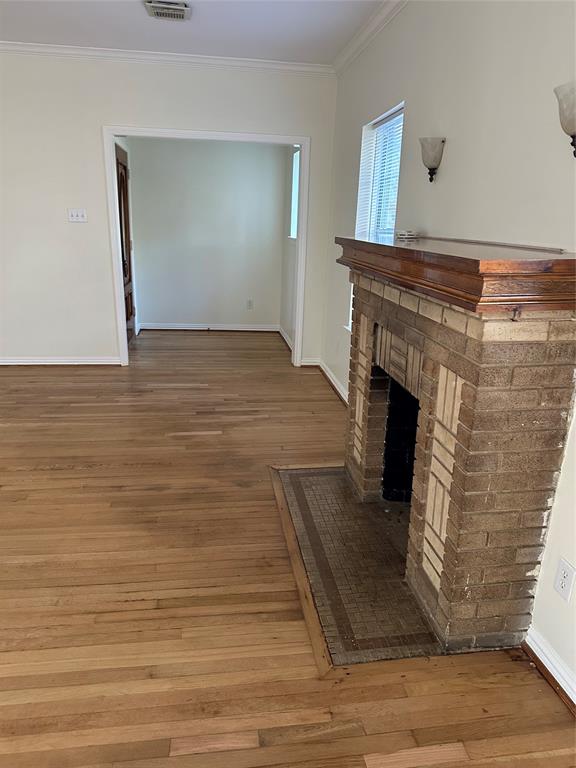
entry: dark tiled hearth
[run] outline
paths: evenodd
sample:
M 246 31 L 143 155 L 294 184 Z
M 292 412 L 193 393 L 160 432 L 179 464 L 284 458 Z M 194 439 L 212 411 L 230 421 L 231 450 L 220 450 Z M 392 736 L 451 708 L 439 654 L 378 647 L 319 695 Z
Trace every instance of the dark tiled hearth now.
M 391 502 L 360 503 L 355 496 L 343 468 L 326 469 L 282 470 L 280 475 L 316 606 L 333 662 L 337 665 L 422 655 L 439 655 L 442 651 L 415 599 L 404 581 L 410 505 Z

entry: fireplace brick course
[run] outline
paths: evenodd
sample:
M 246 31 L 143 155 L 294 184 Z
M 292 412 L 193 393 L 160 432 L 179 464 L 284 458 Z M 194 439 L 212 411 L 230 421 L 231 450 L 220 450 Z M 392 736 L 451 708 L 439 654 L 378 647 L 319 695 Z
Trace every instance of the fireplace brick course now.
M 453 650 L 518 645 L 530 623 L 532 603 L 573 400 L 576 347 L 576 324 L 569 310 L 538 310 L 513 321 L 510 311 L 494 311 L 487 316 L 396 286 L 381 276 L 377 278 L 351 270 L 354 287 L 346 461 L 348 476 L 362 501 L 380 499 L 390 377 L 418 398 L 420 407 L 416 445 L 406 578 L 447 648 Z

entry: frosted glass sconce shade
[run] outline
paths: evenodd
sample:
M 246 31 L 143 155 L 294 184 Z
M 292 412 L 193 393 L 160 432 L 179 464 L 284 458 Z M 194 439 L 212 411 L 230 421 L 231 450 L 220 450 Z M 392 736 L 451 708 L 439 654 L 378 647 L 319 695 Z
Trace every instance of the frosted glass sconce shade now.
M 576 81 L 572 81 L 554 88 L 554 92 L 558 100 L 560 122 L 563 130 L 571 139 L 571 145 L 574 151 L 573 153 L 576 158 Z
M 444 147 L 446 140 L 445 138 L 431 137 L 419 138 L 421 146 L 422 156 L 422 161 L 428 170 L 429 176 L 429 181 L 432 182 L 442 159 Z

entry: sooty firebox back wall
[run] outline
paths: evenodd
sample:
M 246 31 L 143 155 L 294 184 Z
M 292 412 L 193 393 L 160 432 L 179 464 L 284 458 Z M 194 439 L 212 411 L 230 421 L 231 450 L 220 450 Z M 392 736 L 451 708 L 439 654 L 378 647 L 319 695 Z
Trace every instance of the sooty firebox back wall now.
M 392 378 L 389 378 L 389 402 L 384 453 L 382 490 L 384 498 L 391 501 L 410 502 L 411 496 L 419 404 L 417 399 Z

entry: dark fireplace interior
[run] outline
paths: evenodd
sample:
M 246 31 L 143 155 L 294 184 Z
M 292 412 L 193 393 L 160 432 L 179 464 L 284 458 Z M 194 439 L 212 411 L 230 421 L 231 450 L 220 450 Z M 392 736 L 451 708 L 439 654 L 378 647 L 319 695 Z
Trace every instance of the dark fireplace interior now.
M 418 415 L 419 407 L 418 400 L 393 379 L 389 377 L 388 404 L 388 410 L 383 465 L 382 491 L 384 499 L 392 501 L 409 503 L 411 499 Z

